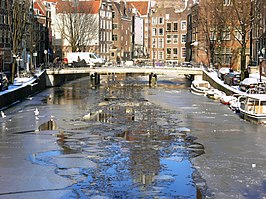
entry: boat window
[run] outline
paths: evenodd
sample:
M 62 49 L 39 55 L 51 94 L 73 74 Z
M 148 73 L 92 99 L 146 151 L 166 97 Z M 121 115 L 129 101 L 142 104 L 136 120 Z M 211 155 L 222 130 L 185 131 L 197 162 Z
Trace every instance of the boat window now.
M 266 101 L 262 101 L 264 102 L 261 102 L 260 107 L 260 114 L 266 114 Z
M 253 99 L 248 99 L 246 106 L 246 110 L 251 113 L 255 113 L 255 107 L 256 101 Z

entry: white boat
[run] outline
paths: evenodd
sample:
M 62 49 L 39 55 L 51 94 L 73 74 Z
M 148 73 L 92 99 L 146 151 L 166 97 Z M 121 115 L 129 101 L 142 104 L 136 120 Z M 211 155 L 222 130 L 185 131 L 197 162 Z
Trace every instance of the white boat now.
M 192 80 L 191 87 L 191 92 L 195 94 L 204 95 L 208 94 L 207 93 L 211 88 L 211 87 L 208 81 L 200 80 L 194 80 L 193 82 Z
M 220 99 L 222 96 L 226 95 L 224 92 L 217 89 L 211 89 L 206 93 L 208 94 L 206 94 L 208 98 L 216 100 Z
M 241 96 L 238 99 L 239 104 L 240 104 L 239 108 L 240 116 L 244 119 L 253 122 L 261 124 L 262 123 L 266 123 L 266 95 L 264 94 L 249 94 Z
M 229 104 L 233 101 L 237 101 L 237 98 L 235 96 L 231 96 L 223 95 L 220 99 L 220 101 L 221 103 L 227 105 L 231 105 Z

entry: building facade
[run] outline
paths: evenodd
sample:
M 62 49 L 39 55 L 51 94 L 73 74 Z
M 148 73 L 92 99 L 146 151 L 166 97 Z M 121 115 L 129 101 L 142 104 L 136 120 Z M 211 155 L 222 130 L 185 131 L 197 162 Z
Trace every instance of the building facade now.
M 150 26 L 151 32 L 150 49 L 150 53 L 152 61 L 158 63 L 166 61 L 167 62 L 175 62 L 175 64 L 185 61 L 186 53 L 186 49 L 185 45 L 186 43 L 187 21 L 187 15 L 188 9 L 186 8 L 182 10 L 178 10 L 173 7 L 155 7 L 151 15 L 151 21 Z
M 12 7 L 12 0 L 0 0 L 0 72 L 10 70 L 10 65 L 12 61 L 11 48 L 12 50 L 10 34 L 9 29 L 8 19 L 8 15 L 11 14 L 10 10 L 8 9 Z

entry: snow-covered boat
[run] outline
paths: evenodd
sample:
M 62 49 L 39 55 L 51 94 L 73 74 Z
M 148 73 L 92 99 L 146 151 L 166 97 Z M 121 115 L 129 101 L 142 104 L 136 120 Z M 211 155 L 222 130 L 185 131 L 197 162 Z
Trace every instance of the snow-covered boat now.
M 207 91 L 207 94 L 206 94 L 208 98 L 216 100 L 220 99 L 222 96 L 227 95 L 225 93 L 217 89 L 209 89 L 211 90 Z
M 221 103 L 227 105 L 231 105 L 229 104 L 233 101 L 237 101 L 237 98 L 235 96 L 231 96 L 223 95 L 220 99 L 220 101 Z
M 200 80 L 194 80 L 193 82 L 192 80 L 191 87 L 191 92 L 195 94 L 204 95 L 208 94 L 207 93 L 211 88 L 211 87 L 208 81 Z
M 240 102 L 238 100 L 237 98 L 237 100 L 233 100 L 231 101 L 229 106 L 231 110 L 237 112 L 235 113 L 239 113 Z
M 258 123 L 266 123 L 266 95 L 264 94 L 248 94 L 246 95 L 240 96 L 238 99 L 238 101 L 240 105 L 239 107 L 240 115 L 243 119 L 253 122 Z

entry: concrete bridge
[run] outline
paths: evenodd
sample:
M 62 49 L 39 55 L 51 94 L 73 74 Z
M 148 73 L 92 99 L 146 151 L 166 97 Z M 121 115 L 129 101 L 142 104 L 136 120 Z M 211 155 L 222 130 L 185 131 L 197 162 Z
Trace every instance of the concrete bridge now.
M 194 79 L 202 79 L 203 72 L 201 68 L 176 67 L 120 67 L 102 67 L 96 68 L 84 67 L 81 67 L 77 68 L 70 68 L 56 69 L 58 68 L 52 69 L 48 69 L 46 70 L 47 78 L 46 82 L 47 86 L 57 86 L 64 82 L 69 81 L 86 76 L 88 76 L 94 74 L 102 75 L 115 74 L 131 74 L 148 75 L 152 74 L 161 75 L 177 75 L 175 76 L 184 75 L 189 75 L 194 76 Z

